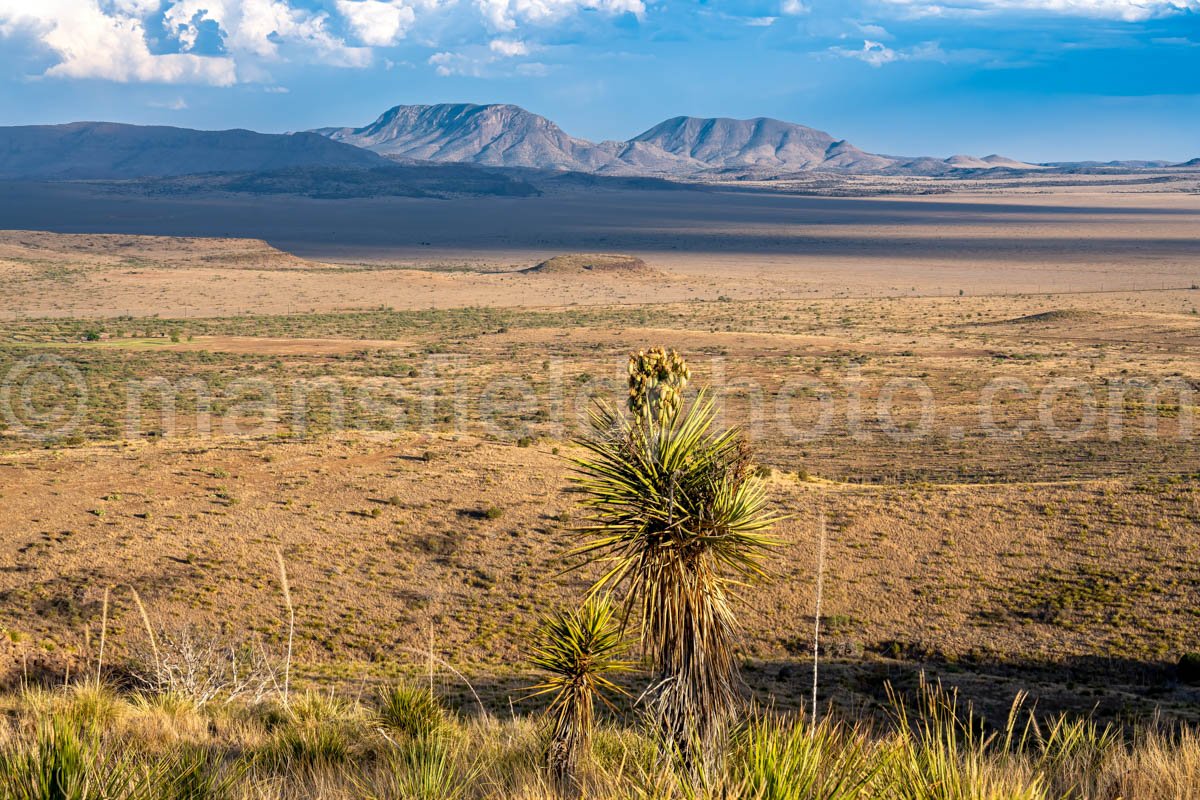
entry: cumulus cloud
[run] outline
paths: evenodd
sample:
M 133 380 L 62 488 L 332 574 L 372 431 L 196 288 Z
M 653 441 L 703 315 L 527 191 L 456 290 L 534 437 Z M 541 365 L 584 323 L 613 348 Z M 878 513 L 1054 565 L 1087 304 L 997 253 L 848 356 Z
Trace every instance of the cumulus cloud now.
M 641 0 L 475 0 L 476 5 L 489 24 L 496 30 L 509 31 L 516 29 L 520 21 L 538 24 L 548 24 L 584 10 L 591 10 L 609 14 L 631 13 L 639 17 L 645 14 L 645 3 Z
M 529 48 L 527 44 L 521 40 L 503 39 L 494 39 L 489 43 L 489 48 L 492 52 L 505 57 L 510 57 L 523 56 L 529 54 Z
M 123 82 L 191 83 L 227 86 L 240 82 L 270 82 L 270 64 L 294 61 L 348 67 L 365 67 L 374 62 L 374 48 L 394 47 L 428 17 L 427 31 L 445 28 L 446 18 L 435 13 L 447 9 L 491 33 L 494 38 L 470 46 L 479 51 L 463 56 L 441 51 L 428 61 L 440 74 L 473 74 L 482 72 L 490 60 L 527 57 L 535 48 L 511 32 L 525 25 L 546 26 L 580 13 L 593 12 L 609 16 L 630 13 L 640 17 L 646 13 L 645 0 L 322 0 L 318 5 L 304 0 L 0 0 L 0 37 L 21 36 L 33 40 L 55 59 L 43 74 L 51 77 L 96 79 Z M 439 36 L 427 34 L 418 39 L 420 45 L 436 47 Z M 545 67 L 531 63 L 534 73 Z
M 782 0 L 780 8 L 781 14 L 790 16 L 794 16 L 808 13 L 810 9 L 803 0 Z
M 918 15 L 943 15 L 966 12 L 1032 11 L 1138 21 L 1185 11 L 1200 11 L 1200 0 L 943 0 L 939 3 L 926 0 L 882 0 L 890 5 L 903 7 Z
M 947 52 L 935 41 L 922 42 L 908 49 L 894 49 L 880 42 L 865 39 L 861 48 L 832 47 L 829 51 L 838 56 L 857 59 L 877 68 L 893 62 L 910 61 L 934 61 L 946 63 L 964 63 L 981 61 L 991 56 L 987 51 L 975 50 L 958 50 Z
M 232 58 L 204 56 L 187 53 L 152 53 L 147 42 L 145 22 L 141 15 L 149 13 L 157 4 L 143 0 L 119 0 L 111 4 L 107 13 L 96 0 L 0 0 L 0 36 L 30 35 L 58 59 L 44 74 L 52 77 L 97 79 L 120 82 L 199 83 L 227 86 L 236 82 L 236 66 Z
M 349 46 L 329 29 L 329 14 L 295 8 L 286 0 L 35 0 L 0 0 L 0 36 L 29 36 L 57 59 L 43 74 L 50 77 L 131 82 L 228 85 L 266 75 L 257 62 L 283 61 L 287 49 L 290 57 L 349 67 L 363 67 L 371 62 L 370 48 Z
M 455 51 L 437 52 L 426 61 L 440 77 L 461 76 L 481 78 L 491 78 L 517 75 L 529 77 L 541 77 L 549 74 L 549 66 L 536 61 L 520 61 L 517 57 L 526 56 L 538 49 L 521 40 L 498 38 L 489 42 L 488 46 L 470 45 Z
M 430 56 L 427 63 L 434 68 L 436 73 L 440 76 L 445 77 L 455 76 L 482 77 L 484 68 L 489 61 L 471 57 L 465 54 L 445 51 L 436 53 Z
M 835 54 L 863 61 L 873 67 L 877 68 L 900 59 L 901 57 L 896 51 L 879 42 L 865 39 L 861 49 L 856 49 L 837 47 L 831 49 Z
M 224 46 L 236 56 L 246 56 L 270 61 L 282 59 L 282 49 L 287 46 L 307 59 L 336 66 L 361 67 L 371 63 L 371 51 L 367 48 L 349 46 L 329 30 L 327 14 L 293 7 L 287 0 L 177 0 L 164 11 L 163 23 L 169 33 L 188 51 L 197 43 L 201 24 L 214 24 L 225 34 Z
M 396 44 L 405 37 L 418 18 L 418 11 L 423 12 L 439 6 L 440 0 L 337 0 L 336 8 L 358 40 L 369 46 L 388 46 Z

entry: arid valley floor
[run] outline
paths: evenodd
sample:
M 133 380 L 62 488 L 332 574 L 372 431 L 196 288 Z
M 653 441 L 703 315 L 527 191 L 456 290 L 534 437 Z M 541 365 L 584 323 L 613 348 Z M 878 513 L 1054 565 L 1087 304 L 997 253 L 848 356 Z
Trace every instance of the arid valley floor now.
M 3 678 L 12 685 L 35 670 L 75 669 L 92 654 L 105 587 L 112 587 L 110 646 L 117 654 L 145 652 L 131 586 L 157 623 L 277 642 L 284 629 L 274 553 L 279 547 L 292 574 L 301 680 L 350 690 L 398 671 L 423 671 L 430 650 L 503 706 L 525 696 L 527 642 L 542 613 L 576 598 L 590 574 L 566 571 L 578 509 L 568 486 L 573 435 L 592 396 L 620 396 L 628 352 L 656 344 L 678 349 L 751 437 L 781 521 L 770 581 L 742 589 L 745 677 L 758 697 L 793 706 L 810 690 L 819 515 L 828 519 L 821 696 L 836 709 L 866 708 L 883 697 L 885 681 L 911 687 L 921 669 L 957 688 L 989 716 L 1001 715 L 1020 689 L 1044 706 L 1115 718 L 1200 716 L 1200 690 L 1176 673 L 1179 656 L 1200 649 L 1200 454 L 1191 425 L 1200 379 L 1200 193 L 1086 184 L 974 189 L 939 195 L 827 197 L 744 191 L 604 192 L 524 199 L 320 201 L 135 197 L 118 205 L 68 184 L 3 199 L 0 257 L 0 372 L 7 412 L 0 423 L 0 617 Z M 643 263 L 634 271 L 527 268 L 558 254 L 630 253 Z M 69 201 L 80 224 L 55 226 L 52 210 Z M 464 692 L 460 679 L 438 666 L 446 690 Z

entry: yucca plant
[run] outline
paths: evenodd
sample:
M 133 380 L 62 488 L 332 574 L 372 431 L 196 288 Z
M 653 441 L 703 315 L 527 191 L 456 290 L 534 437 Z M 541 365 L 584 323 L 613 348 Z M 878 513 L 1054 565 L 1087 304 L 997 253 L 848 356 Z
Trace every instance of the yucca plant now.
M 378 714 L 380 724 L 389 732 L 406 737 L 416 737 L 436 734 L 445 722 L 445 712 L 437 697 L 433 693 L 429 687 L 406 683 L 402 683 L 393 686 L 382 688 L 379 694 L 380 700 Z
M 715 404 L 702 390 L 692 403 L 630 402 L 632 417 L 601 403 L 591 412 L 591 433 L 579 442 L 589 453 L 576 461 L 575 483 L 590 514 L 579 531 L 588 540 L 575 551 L 587 562 L 601 562 L 606 568 L 591 591 L 624 591 L 626 617 L 638 620 L 642 645 L 654 672 L 654 682 L 642 698 L 666 744 L 692 768 L 712 765 L 735 710 L 740 682 L 735 644 L 736 617 L 730 602 L 732 586 L 763 574 L 761 559 L 774 542 L 762 532 L 774 521 L 767 512 L 765 487 L 753 474 L 748 445 L 737 429 L 714 431 Z M 631 393 L 644 386 L 637 355 L 631 357 Z
M 459 800 L 469 795 L 481 774 L 479 763 L 464 758 L 458 745 L 448 737 L 440 734 L 425 734 L 395 744 L 395 749 L 388 761 L 388 781 L 382 794 L 410 800 Z
M 539 643 L 532 659 L 533 664 L 548 673 L 548 677 L 534 687 L 533 696 L 552 694 L 553 698 L 548 710 L 552 723 L 547 759 L 552 782 L 565 794 L 582 794 L 579 770 L 580 756 L 589 750 L 597 698 L 611 706 L 608 695 L 625 692 L 609 678 L 610 674 L 630 669 L 630 664 L 622 658 L 625 645 L 613 606 L 606 596 L 591 596 L 577 611 L 557 613 L 545 622 Z
M 134 800 L 147 794 L 148 780 L 139 774 L 131 762 L 119 759 L 103 750 L 97 730 L 81 731 L 69 719 L 56 716 L 42 723 L 32 744 L 0 751 L 0 797 L 13 800 Z

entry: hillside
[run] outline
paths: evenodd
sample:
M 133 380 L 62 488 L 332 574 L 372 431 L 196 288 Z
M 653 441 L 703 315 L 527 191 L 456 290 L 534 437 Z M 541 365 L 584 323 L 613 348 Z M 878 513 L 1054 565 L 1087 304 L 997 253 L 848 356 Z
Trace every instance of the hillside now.
M 142 126 L 100 122 L 79 122 L 62 125 L 0 127 L 0 179 L 124 179 L 218 172 L 242 172 L 306 167 L 363 168 L 386 166 L 387 162 L 379 156 L 311 133 L 265 134 L 245 130 L 205 131 L 159 126 Z
M 416 160 L 464 162 L 495 166 L 594 171 L 612 161 L 612 155 L 594 144 L 571 137 L 549 120 L 512 105 L 441 104 L 437 105 L 397 106 L 387 111 L 371 124 L 360 128 L 327 128 L 314 131 L 332 140 L 361 147 L 389 157 Z
M 889 159 L 869 154 L 824 132 L 800 125 L 764 118 L 738 120 L 725 118 L 707 119 L 676 117 L 659 124 L 635 137 L 631 142 L 655 148 L 669 155 L 710 168 L 752 167 L 773 169 L 785 172 L 826 168 L 845 170 L 877 169 L 890 165 Z

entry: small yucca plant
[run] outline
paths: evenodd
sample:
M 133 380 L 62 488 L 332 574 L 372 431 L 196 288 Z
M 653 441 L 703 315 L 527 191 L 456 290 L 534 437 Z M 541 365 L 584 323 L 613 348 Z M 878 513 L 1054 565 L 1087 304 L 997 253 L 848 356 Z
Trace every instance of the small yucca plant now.
M 544 623 L 540 642 L 532 659 L 533 664 L 547 673 L 549 677 L 534 687 L 534 695 L 553 694 L 548 713 L 553 721 L 547 755 L 551 777 L 557 787 L 565 793 L 581 794 L 579 763 L 581 755 L 587 752 L 593 727 L 596 698 L 610 705 L 607 695 L 624 692 L 607 676 L 631 668 L 622 658 L 625 646 L 613 607 L 606 597 L 592 596 L 576 611 L 558 613 Z
M 102 800 L 123 796 L 138 797 L 137 791 L 144 791 L 147 781 L 145 775 L 140 775 L 131 762 L 119 759 L 103 751 L 97 730 L 81 731 L 70 718 L 54 716 L 40 725 L 34 743 L 0 751 L 0 796 L 8 800 Z
M 408 800 L 459 800 L 469 795 L 480 775 L 479 763 L 467 761 L 461 753 L 461 748 L 448 738 L 439 734 L 424 734 L 398 743 L 390 760 L 390 790 L 386 794 Z
M 445 721 L 445 712 L 438 699 L 428 686 L 418 686 L 406 683 L 380 689 L 379 721 L 387 731 L 407 737 L 419 737 L 437 733 Z
M 576 489 L 586 495 L 582 503 L 591 513 L 579 532 L 591 539 L 575 551 L 587 561 L 602 562 L 607 568 L 592 589 L 625 591 L 626 613 L 640 620 L 642 643 L 655 673 L 655 681 L 644 697 L 666 743 L 692 767 L 708 766 L 716 758 L 737 702 L 739 683 L 735 644 L 736 618 L 729 599 L 732 585 L 763 574 L 760 558 L 774 542 L 761 532 L 775 521 L 766 511 L 765 485 L 754 476 L 747 443 L 738 430 L 714 431 L 715 405 L 703 392 L 690 404 L 664 399 L 676 396 L 659 393 L 660 401 L 635 402 L 634 394 L 642 389 L 630 377 L 632 419 L 601 403 L 591 414 L 592 434 L 579 441 L 590 453 L 576 461 Z M 642 374 L 645 355 L 631 356 L 630 376 Z M 669 370 L 686 378 L 687 368 L 673 363 Z M 652 373 L 662 357 L 656 355 L 649 365 Z

